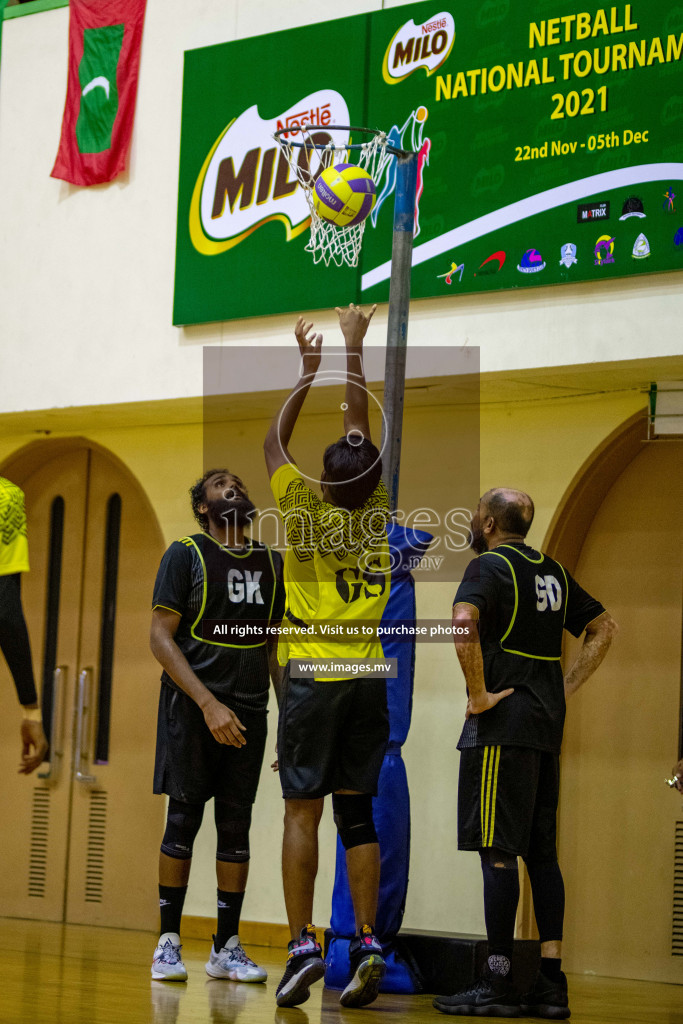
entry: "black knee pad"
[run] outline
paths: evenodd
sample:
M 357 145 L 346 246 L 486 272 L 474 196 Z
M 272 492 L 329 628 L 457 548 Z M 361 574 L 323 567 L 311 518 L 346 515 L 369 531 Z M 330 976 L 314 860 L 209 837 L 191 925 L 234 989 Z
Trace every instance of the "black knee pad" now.
M 251 807 L 237 806 L 225 801 L 215 801 L 215 817 L 217 837 L 216 859 L 223 862 L 242 863 L 249 861 L 250 857 L 249 835 L 251 820 Z
M 194 804 L 186 803 L 170 798 L 169 803 L 166 827 L 160 850 L 166 855 L 176 859 L 191 859 L 194 841 L 201 825 L 204 811 L 204 804 Z
M 483 865 L 500 870 L 517 870 L 517 856 L 493 847 L 491 848 L 485 848 L 480 850 L 480 857 Z
M 372 797 L 368 794 L 335 794 L 332 797 L 334 820 L 341 840 L 345 850 L 378 841 L 372 814 Z

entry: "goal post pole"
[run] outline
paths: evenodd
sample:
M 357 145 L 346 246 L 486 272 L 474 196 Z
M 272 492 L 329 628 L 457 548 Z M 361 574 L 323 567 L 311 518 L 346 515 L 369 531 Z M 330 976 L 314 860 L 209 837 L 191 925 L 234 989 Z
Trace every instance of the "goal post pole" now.
M 395 196 L 385 370 L 383 406 L 384 417 L 382 436 L 383 479 L 388 490 L 391 512 L 395 513 L 398 507 L 398 498 L 404 399 L 412 253 L 417 175 L 417 154 L 404 152 L 397 156 L 397 175 Z

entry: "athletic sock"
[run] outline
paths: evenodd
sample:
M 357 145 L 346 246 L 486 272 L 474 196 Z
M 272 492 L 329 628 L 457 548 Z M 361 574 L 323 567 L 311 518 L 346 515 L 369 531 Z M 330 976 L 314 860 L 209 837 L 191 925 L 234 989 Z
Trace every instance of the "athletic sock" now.
M 231 937 L 238 934 L 240 918 L 245 892 L 230 892 L 217 889 L 217 930 L 214 939 L 214 948 L 217 953 L 222 949 Z
M 187 886 L 179 887 L 172 887 L 159 885 L 160 927 L 160 935 L 169 932 L 179 934 L 183 907 L 187 891 Z
M 559 982 L 561 979 L 561 958 L 550 958 L 542 957 L 540 967 L 541 973 L 549 980 Z

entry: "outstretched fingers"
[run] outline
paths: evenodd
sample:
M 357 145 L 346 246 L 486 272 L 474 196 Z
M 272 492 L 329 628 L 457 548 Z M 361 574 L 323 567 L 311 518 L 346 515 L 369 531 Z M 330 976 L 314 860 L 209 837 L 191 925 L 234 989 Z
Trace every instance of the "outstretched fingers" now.
M 306 323 L 306 322 L 303 316 L 299 316 L 295 326 L 295 335 L 298 341 L 304 340 L 313 327 L 313 322 Z
M 302 353 L 313 351 L 319 352 L 323 337 L 322 333 L 315 333 L 313 322 L 306 322 L 303 316 L 300 316 L 295 324 L 294 333 Z

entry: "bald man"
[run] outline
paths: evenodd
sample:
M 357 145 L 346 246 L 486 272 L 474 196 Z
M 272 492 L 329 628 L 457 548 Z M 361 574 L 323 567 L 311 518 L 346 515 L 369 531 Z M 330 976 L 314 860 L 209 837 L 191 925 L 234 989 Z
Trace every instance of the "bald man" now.
M 438 996 L 433 1003 L 439 1011 L 455 1015 L 534 1016 L 560 1020 L 570 1016 L 566 978 L 561 969 L 561 946 L 564 910 L 564 887 L 556 853 L 556 815 L 559 792 L 559 758 L 565 714 L 565 701 L 598 669 L 618 628 L 603 606 L 580 587 L 557 561 L 525 544 L 534 513 L 533 501 L 525 492 L 499 487 L 483 494 L 471 524 L 471 546 L 479 556 L 468 565 L 453 604 L 453 625 L 464 631 L 456 635 L 456 651 L 465 676 L 468 698 L 465 724 L 457 747 L 461 753 L 458 802 L 458 848 L 479 851 L 483 874 L 488 957 L 482 977 L 471 987 L 448 997 Z M 517 858 L 523 857 L 529 873 L 541 946 L 541 966 L 531 991 L 519 997 L 510 971 L 519 889 Z M 564 678 L 560 662 L 564 628 L 577 637 L 586 632 L 580 654 Z

